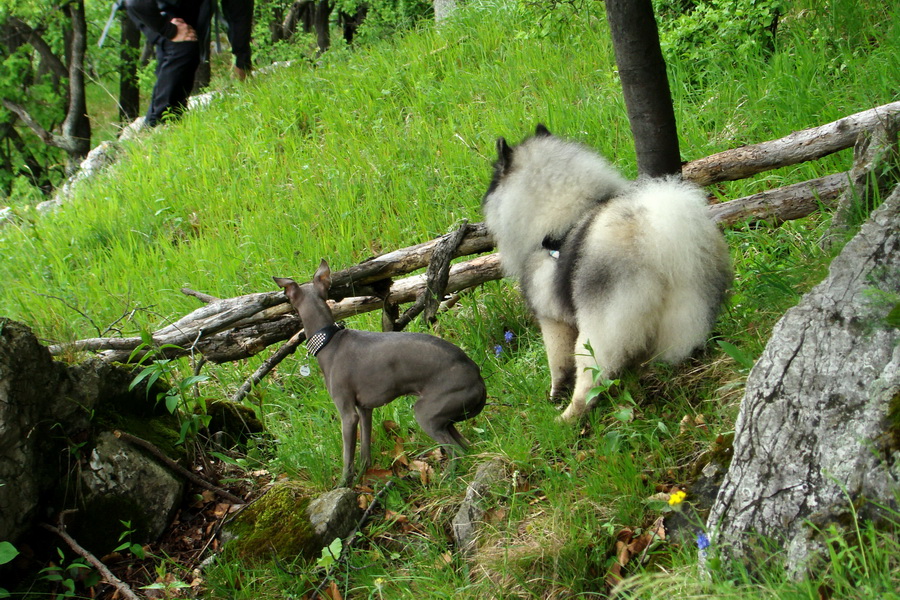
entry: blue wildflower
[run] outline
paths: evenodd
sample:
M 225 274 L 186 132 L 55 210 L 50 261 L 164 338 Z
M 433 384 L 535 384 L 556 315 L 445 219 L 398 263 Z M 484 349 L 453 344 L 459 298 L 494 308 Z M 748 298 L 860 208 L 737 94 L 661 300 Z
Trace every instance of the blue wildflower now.
M 699 550 L 702 551 L 708 549 L 711 543 L 707 535 L 704 531 L 700 531 L 697 533 L 696 542 Z
M 507 330 L 504 334 L 504 338 L 506 343 L 511 343 L 515 336 L 512 331 Z
M 501 354 L 502 350 L 502 346 L 500 345 L 495 345 L 494 350 L 495 356 L 499 356 Z

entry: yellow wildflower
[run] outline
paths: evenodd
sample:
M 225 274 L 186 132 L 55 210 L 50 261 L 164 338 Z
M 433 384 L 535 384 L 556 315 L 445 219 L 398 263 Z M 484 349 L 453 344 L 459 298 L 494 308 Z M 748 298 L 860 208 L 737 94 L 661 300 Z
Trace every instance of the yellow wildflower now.
M 667 503 L 671 506 L 675 506 L 683 502 L 687 495 L 685 491 L 678 490 L 678 491 L 671 493 Z

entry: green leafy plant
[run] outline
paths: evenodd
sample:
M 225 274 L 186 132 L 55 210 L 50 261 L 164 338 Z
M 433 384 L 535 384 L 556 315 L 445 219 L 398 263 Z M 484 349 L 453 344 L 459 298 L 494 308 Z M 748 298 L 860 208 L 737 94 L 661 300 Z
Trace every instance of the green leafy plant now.
M 40 570 L 40 578 L 60 586 L 63 590 L 55 594 L 55 600 L 76 597 L 76 583 L 81 582 L 84 587 L 91 587 L 100 582 L 100 575 L 88 564 L 84 558 L 78 557 L 67 563 L 67 559 L 62 549 L 58 548 L 59 564 L 53 564 Z M 90 571 L 86 574 L 81 574 L 82 571 Z
M 723 340 L 717 340 L 717 343 L 721 349 L 739 365 L 743 370 L 748 371 L 752 368 L 755 363 L 754 359 L 738 348 L 738 347 L 731 343 Z
M 320 568 L 329 569 L 340 557 L 343 550 L 343 542 L 341 538 L 337 537 L 327 546 L 322 549 L 321 555 L 317 560 L 317 566 Z
M 19 552 L 12 543 L 3 540 L 0 544 L 0 566 L 1 566 L 10 562 L 18 556 Z M 6 598 L 10 597 L 10 593 L 4 588 L 0 586 L 0 598 Z
M 181 349 L 177 346 L 168 344 L 157 347 L 153 345 L 152 340 L 147 332 L 142 332 L 142 343 L 132 351 L 129 361 L 140 355 L 138 365 L 151 361 L 132 381 L 129 387 L 130 391 L 143 382 L 146 386 L 148 395 L 155 384 L 161 380 L 174 380 L 166 391 L 157 393 L 157 402 L 163 402 L 166 408 L 171 414 L 179 416 L 182 420 L 178 444 L 183 443 L 189 435 L 195 436 L 208 425 L 212 418 L 207 412 L 206 400 L 201 396 L 189 394 L 197 385 L 209 379 L 207 375 L 192 375 L 177 379 L 179 361 L 166 358 L 151 358 L 164 354 L 167 349 Z
M 168 569 L 167 563 L 164 561 L 155 566 L 155 572 L 157 576 L 155 582 L 142 587 L 139 589 L 155 591 L 157 595 L 153 597 L 160 597 L 166 599 L 173 599 L 179 596 L 181 590 L 190 589 L 191 585 L 179 579 L 172 573 Z
M 141 545 L 130 541 L 131 537 L 135 530 L 131 528 L 131 522 L 126 520 L 121 520 L 120 523 L 124 526 L 124 530 L 119 536 L 118 540 L 120 543 L 114 550 L 114 552 L 119 552 L 127 550 L 137 558 L 142 559 L 146 558 L 146 553 Z

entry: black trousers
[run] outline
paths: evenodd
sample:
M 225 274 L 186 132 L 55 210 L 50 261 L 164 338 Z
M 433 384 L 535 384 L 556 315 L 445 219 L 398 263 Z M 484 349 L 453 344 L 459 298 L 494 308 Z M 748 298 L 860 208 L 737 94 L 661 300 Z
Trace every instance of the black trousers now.
M 168 111 L 174 116 L 181 114 L 187 107 L 187 102 L 194 85 L 195 74 L 200 62 L 200 50 L 198 42 L 174 42 L 160 37 L 156 43 L 157 56 L 156 79 L 146 117 L 147 124 L 154 127 Z
M 197 31 L 199 36 L 209 29 L 211 13 L 209 0 L 184 1 L 172 6 L 169 17 L 164 18 L 160 15 L 158 6 L 155 0 L 129 0 L 126 4 L 126 9 L 129 16 L 138 26 L 150 42 L 156 46 L 157 59 L 156 80 L 146 116 L 146 124 L 155 127 L 167 112 L 175 116 L 187 109 L 187 101 L 193 88 L 196 71 L 201 59 L 201 47 L 199 42 L 173 42 L 162 35 L 159 30 L 160 23 L 173 16 L 180 17 Z
M 228 25 L 228 37 L 235 59 L 235 66 L 242 69 L 247 70 L 252 67 L 251 46 L 252 23 L 254 7 L 254 0 L 220 0 L 223 16 Z

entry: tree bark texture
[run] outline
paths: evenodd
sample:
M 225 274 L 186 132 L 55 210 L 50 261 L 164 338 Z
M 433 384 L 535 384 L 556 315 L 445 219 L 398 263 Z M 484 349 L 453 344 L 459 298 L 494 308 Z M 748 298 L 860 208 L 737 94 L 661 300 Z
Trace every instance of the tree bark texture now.
M 80 0 L 68 4 L 67 10 L 69 14 L 72 28 L 67 50 L 69 63 L 68 70 L 69 101 L 66 116 L 62 125 L 63 136 L 70 141 L 71 150 L 66 150 L 69 154 L 66 171 L 68 176 L 74 174 L 82 160 L 87 156 L 91 149 L 91 124 L 87 112 L 84 65 L 87 43 L 87 29 L 84 2 Z
M 141 33 L 137 26 L 123 11 L 120 18 L 121 32 L 119 62 L 119 120 L 124 123 L 130 123 L 140 116 L 140 97 L 137 72 L 141 45 Z
M 779 543 L 785 551 L 784 559 L 790 571 L 800 575 L 823 542 L 818 530 L 834 523 L 850 533 L 858 518 L 877 518 L 883 505 L 896 511 L 900 477 L 900 330 L 890 325 L 886 316 L 897 305 L 900 283 L 900 187 L 875 212 L 832 263 L 829 275 L 779 321 L 765 350 L 750 374 L 736 425 L 733 459 L 706 525 L 713 532 L 713 545 L 724 559 L 761 564 L 760 536 Z
M 703 187 L 716 182 L 738 180 L 769 170 L 820 158 L 855 145 L 860 132 L 872 129 L 888 121 L 900 112 L 900 100 L 855 114 L 821 126 L 798 131 L 779 139 L 732 149 L 687 163 L 682 170 L 683 177 Z
M 681 173 L 681 164 L 676 123 L 664 58 L 660 48 L 658 32 L 650 0 L 606 0 L 606 7 L 617 64 L 630 125 L 635 142 L 639 175 L 654 177 Z

